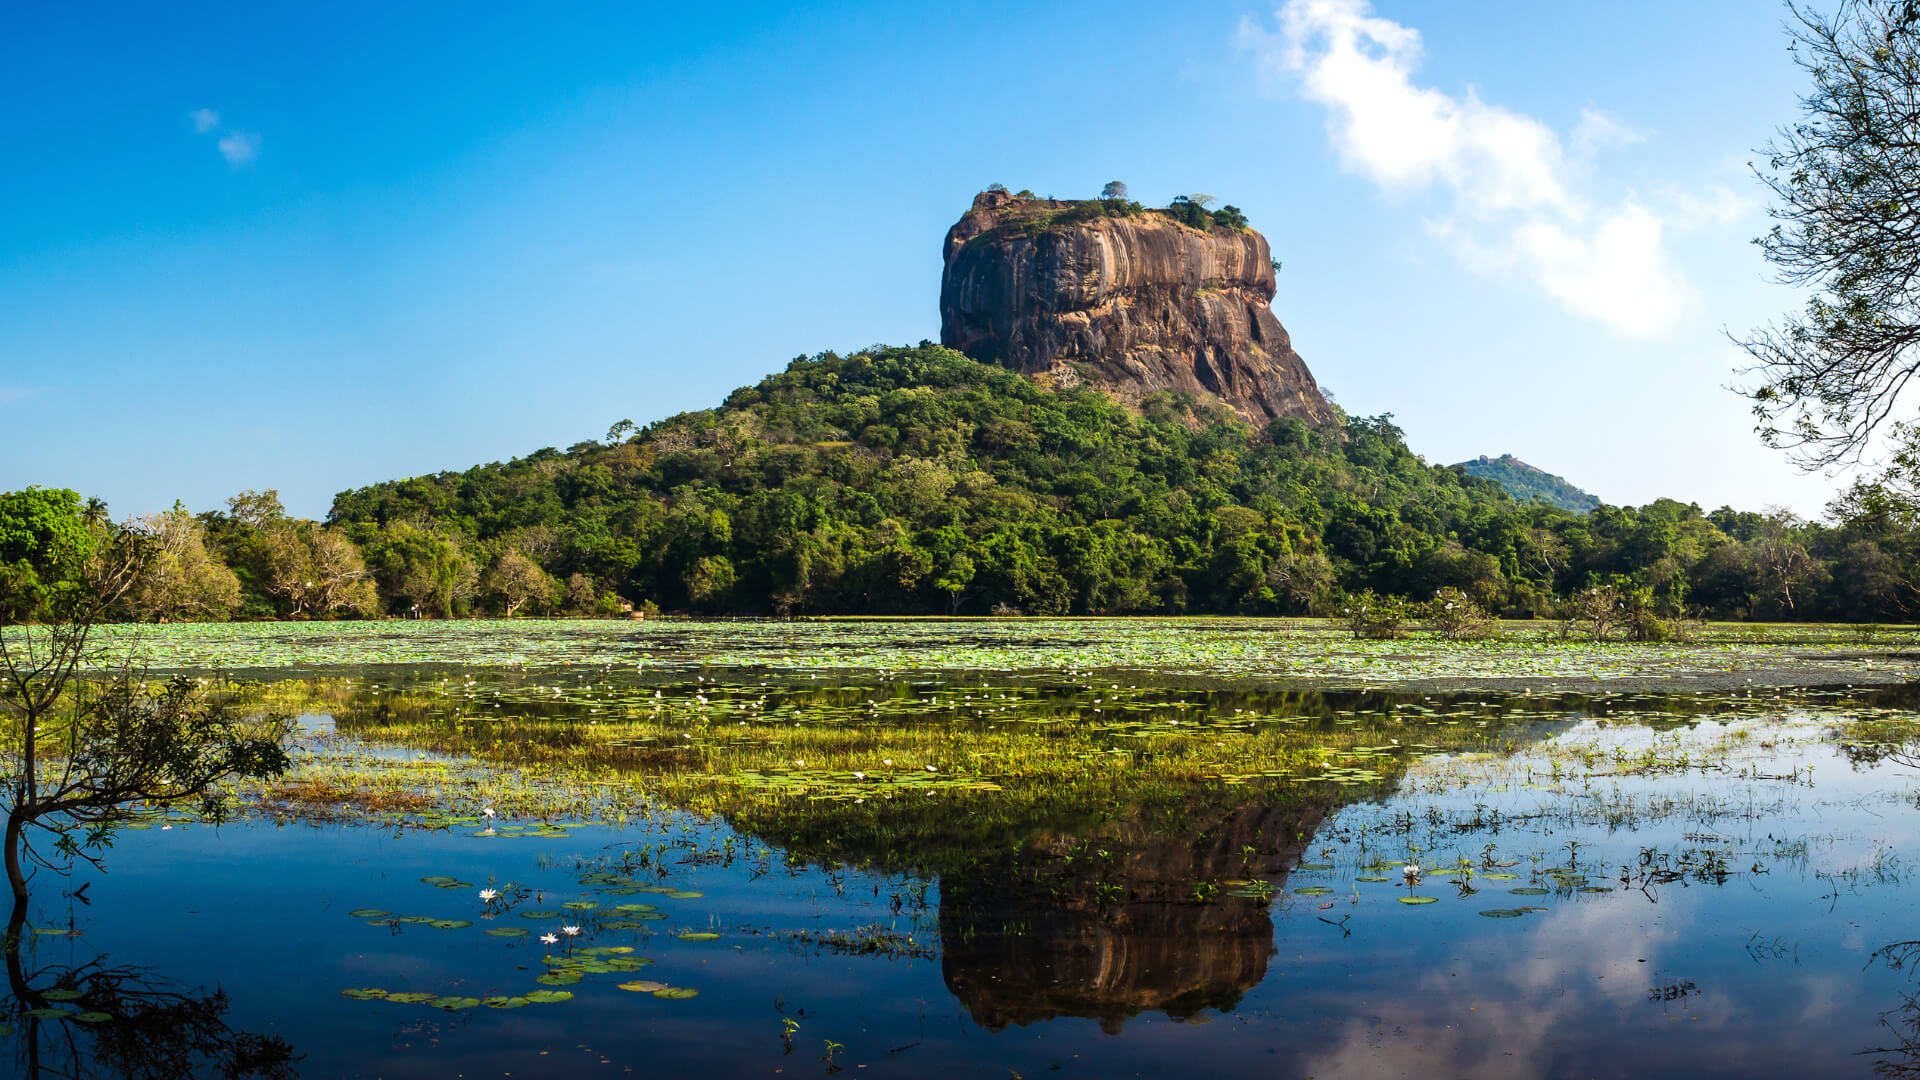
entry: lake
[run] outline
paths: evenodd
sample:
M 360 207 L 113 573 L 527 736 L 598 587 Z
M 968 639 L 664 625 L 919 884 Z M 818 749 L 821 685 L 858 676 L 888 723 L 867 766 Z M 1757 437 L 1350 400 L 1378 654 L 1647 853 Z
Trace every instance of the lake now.
M 119 835 L 101 871 L 37 877 L 31 946 L 12 975 L 11 1051 L 24 1075 L 218 1075 L 220 1067 L 314 1077 L 564 1076 L 700 1070 L 718 1075 L 1081 1076 L 1837 1076 L 1920 1071 L 1920 939 L 1912 881 L 1920 807 L 1920 698 L 1907 688 L 1910 641 L 1726 639 L 1676 647 L 1351 642 L 1312 626 L 1217 622 L 685 624 L 554 623 L 144 628 L 119 634 L 158 670 L 245 671 L 248 701 L 301 717 L 297 772 L 242 793 L 248 811 L 217 829 L 186 814 L 158 815 Z

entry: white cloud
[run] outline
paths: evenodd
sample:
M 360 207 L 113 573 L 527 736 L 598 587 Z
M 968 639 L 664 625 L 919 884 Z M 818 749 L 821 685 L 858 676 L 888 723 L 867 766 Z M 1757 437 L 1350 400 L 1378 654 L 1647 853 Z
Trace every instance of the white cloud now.
M 203 134 L 208 133 L 219 126 L 220 120 L 219 114 L 213 110 L 204 108 L 193 110 L 189 115 L 196 132 Z
M 1586 108 L 1568 143 L 1537 119 L 1483 101 L 1472 88 L 1459 97 L 1413 82 L 1422 55 L 1419 31 L 1373 14 L 1367 0 L 1290 0 L 1280 12 L 1277 34 L 1246 25 L 1242 33 L 1270 69 L 1291 79 L 1305 97 L 1327 108 L 1329 136 L 1345 167 L 1392 194 L 1408 195 L 1437 190 L 1451 199 L 1444 217 L 1428 223 L 1428 232 L 1477 270 L 1524 274 L 1571 313 L 1630 337 L 1659 337 L 1673 329 L 1698 303 L 1697 292 L 1671 259 L 1664 239 L 1671 226 L 1721 221 L 1739 209 L 1725 191 L 1709 199 L 1662 199 L 1677 206 L 1679 213 L 1659 212 L 1631 195 L 1602 199 L 1588 191 L 1586 159 L 1596 151 L 1640 141 L 1642 136 L 1606 113 Z
M 13 386 L 0 386 L 0 405 L 24 400 L 34 395 L 36 391 L 30 388 Z
M 1581 119 L 1571 135 L 1576 155 L 1587 158 L 1599 150 L 1628 145 L 1644 141 L 1644 136 L 1616 118 L 1604 112 L 1590 108 L 1582 108 Z
M 231 132 L 218 139 L 218 149 L 230 164 L 237 167 L 253 161 L 257 155 L 260 141 L 258 134 L 245 132 Z

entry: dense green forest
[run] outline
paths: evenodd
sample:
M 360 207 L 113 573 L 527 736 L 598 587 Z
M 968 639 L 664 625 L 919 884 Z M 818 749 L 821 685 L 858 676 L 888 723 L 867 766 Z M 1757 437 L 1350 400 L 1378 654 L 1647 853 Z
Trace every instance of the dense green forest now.
M 1543 500 L 1576 513 L 1587 513 L 1601 505 L 1599 499 L 1562 478 L 1521 461 L 1509 453 L 1498 458 L 1482 457 L 1459 464 L 1469 475 L 1497 481 L 1510 494 L 1522 501 Z
M 192 515 L 183 509 L 111 526 L 104 507 L 58 488 L 0 495 L 0 586 L 18 616 L 82 567 L 96 539 L 114 528 L 142 533 L 157 555 L 119 604 L 127 619 L 585 614 L 648 610 L 774 615 L 852 613 L 1071 614 L 1182 613 L 1302 614 L 1336 612 L 1363 590 L 1421 601 L 1451 587 L 1506 615 L 1553 615 L 1578 590 L 1609 585 L 1668 614 L 1900 622 L 1919 607 L 1920 528 L 1900 504 L 1862 486 L 1838 501 L 1826 523 L 1661 500 L 1640 508 L 1602 506 L 1585 515 L 1510 497 L 1498 483 L 1418 459 L 1387 417 L 1345 419 L 1343 429 L 1318 431 L 1292 419 L 1252 432 L 1219 406 L 1163 395 L 1135 415 L 1091 388 L 1056 390 L 928 343 L 801 359 L 712 408 L 638 428 L 623 422 L 606 439 L 471 469 L 377 484 L 338 495 L 325 523 L 288 518 L 272 493 L 241 493 L 225 510 Z

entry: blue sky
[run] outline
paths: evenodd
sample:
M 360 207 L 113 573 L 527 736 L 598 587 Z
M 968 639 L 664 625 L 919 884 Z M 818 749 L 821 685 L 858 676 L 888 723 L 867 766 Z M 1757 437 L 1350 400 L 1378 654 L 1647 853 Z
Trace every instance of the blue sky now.
M 335 491 L 388 478 L 456 468 L 601 436 L 610 424 L 709 406 L 799 354 L 938 337 L 939 244 L 946 228 L 988 182 L 1082 197 L 1119 177 L 1144 201 L 1204 190 L 1243 207 L 1286 264 L 1274 308 L 1318 378 L 1351 413 L 1392 412 L 1430 462 L 1510 451 L 1620 504 L 1672 498 L 1817 513 L 1839 480 L 1802 476 L 1753 438 L 1723 328 L 1742 330 L 1794 306 L 1748 242 L 1766 223 L 1746 162 L 1793 110 L 1801 79 L 1784 49 L 1783 9 L 1761 1 L 1607 4 L 1294 0 L 1290 3 L 760 6 L 546 5 L 12 5 L 0 8 L 0 90 L 16 107 L 0 134 L 0 488 L 53 484 L 107 497 L 116 514 L 217 505 L 238 489 L 277 487 L 293 511 L 323 515 Z

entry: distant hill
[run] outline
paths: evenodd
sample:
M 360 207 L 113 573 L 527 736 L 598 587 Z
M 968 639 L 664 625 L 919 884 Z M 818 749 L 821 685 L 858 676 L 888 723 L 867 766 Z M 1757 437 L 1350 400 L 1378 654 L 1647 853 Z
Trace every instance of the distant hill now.
M 1469 475 L 1496 481 L 1513 497 L 1523 502 L 1539 499 L 1579 514 L 1584 514 L 1598 507 L 1600 500 L 1559 476 L 1548 473 L 1507 454 L 1496 459 L 1485 456 L 1459 464 Z

